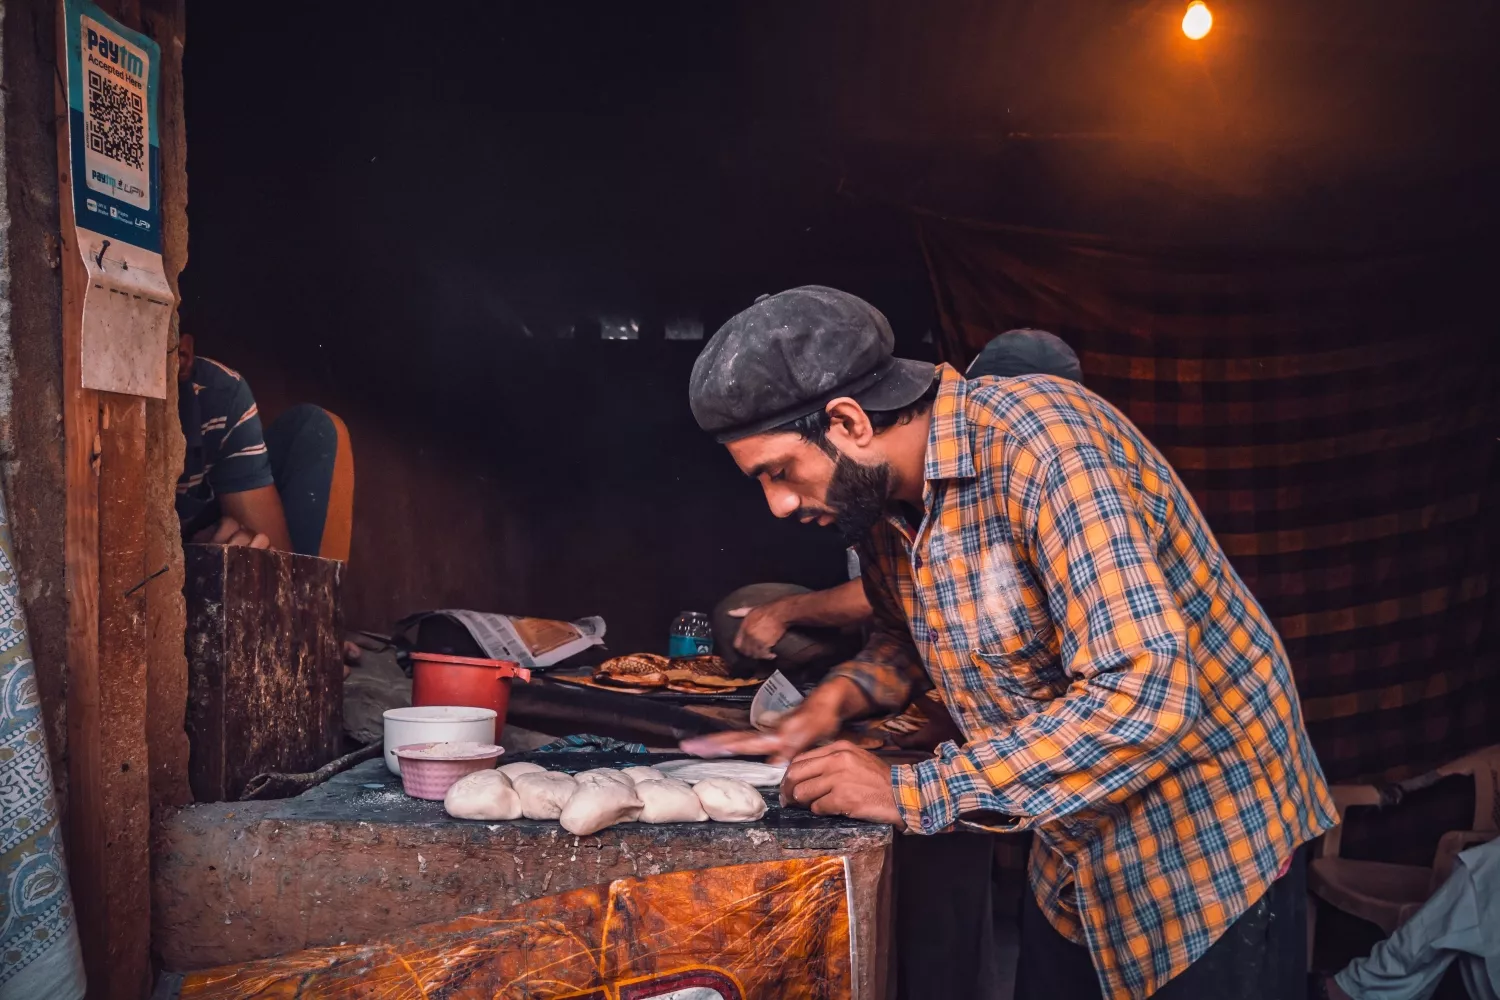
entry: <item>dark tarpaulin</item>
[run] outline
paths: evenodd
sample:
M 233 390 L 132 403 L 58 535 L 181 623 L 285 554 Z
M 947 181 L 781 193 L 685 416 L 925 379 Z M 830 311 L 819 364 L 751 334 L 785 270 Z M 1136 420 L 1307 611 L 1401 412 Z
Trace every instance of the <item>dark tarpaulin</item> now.
M 1478 298 L 1493 280 L 1494 251 L 1462 243 L 1387 251 L 1264 251 L 1123 245 L 1108 239 L 922 216 L 918 224 L 942 321 L 941 355 L 962 366 L 999 331 L 1029 325 L 1058 333 L 1079 352 L 1087 385 L 1122 409 L 1165 453 L 1192 492 L 1231 561 L 1275 621 L 1290 654 L 1311 736 L 1331 780 L 1386 777 L 1423 770 L 1500 738 L 1500 677 L 1495 642 L 1500 462 L 1494 315 Z

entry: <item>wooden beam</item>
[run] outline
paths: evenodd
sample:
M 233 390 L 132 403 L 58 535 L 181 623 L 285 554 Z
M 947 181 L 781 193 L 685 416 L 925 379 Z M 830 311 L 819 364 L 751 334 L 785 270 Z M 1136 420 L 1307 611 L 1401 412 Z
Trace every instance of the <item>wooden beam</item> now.
M 149 807 L 145 704 L 145 596 L 143 588 L 145 543 L 146 424 L 144 399 L 82 389 L 81 330 L 87 279 L 76 238 L 67 129 L 70 114 L 61 71 L 57 76 L 59 194 L 63 275 L 63 379 L 66 500 L 65 563 L 69 608 L 68 646 L 69 866 L 91 998 L 138 1000 L 150 992 L 149 929 Z M 58 0 L 57 66 L 66 66 L 66 34 L 63 4 Z M 118 4 L 105 1 L 100 6 L 118 13 Z
M 185 650 L 184 558 L 175 503 L 175 483 L 184 465 L 184 444 L 178 416 L 176 380 L 169 371 L 166 399 L 146 402 L 148 472 L 147 571 L 168 570 L 146 587 L 148 624 L 147 739 L 150 760 L 152 816 L 192 801 L 188 780 L 189 746 L 184 726 L 188 687 L 188 668 Z M 186 144 L 182 80 L 185 17 L 183 0 L 144 0 L 141 17 L 145 30 L 161 45 L 160 94 L 157 114 L 161 171 L 161 216 L 165 273 L 174 293 L 179 295 L 178 278 L 188 257 Z M 176 311 L 169 343 L 175 347 L 178 335 Z
M 89 983 L 108 982 L 104 895 L 108 849 L 97 735 L 100 724 L 100 697 L 98 665 L 99 523 L 98 463 L 100 448 L 98 393 L 82 388 L 81 339 L 83 300 L 88 277 L 76 242 L 67 123 L 69 119 L 68 99 L 60 69 L 56 91 L 59 186 L 63 282 L 63 399 L 66 500 L 65 539 L 65 574 L 68 599 L 68 730 L 69 798 L 67 832 L 70 877 Z M 62 0 L 57 1 L 57 66 L 66 66 L 66 29 Z
M 107 867 L 104 888 L 109 983 L 105 992 L 94 979 L 89 995 L 134 1000 L 150 994 L 150 774 L 147 741 L 146 514 L 146 400 L 140 397 L 100 392 L 99 535 L 99 643 L 97 660 L 100 710 L 93 748 L 102 795 L 100 803 L 107 826 Z

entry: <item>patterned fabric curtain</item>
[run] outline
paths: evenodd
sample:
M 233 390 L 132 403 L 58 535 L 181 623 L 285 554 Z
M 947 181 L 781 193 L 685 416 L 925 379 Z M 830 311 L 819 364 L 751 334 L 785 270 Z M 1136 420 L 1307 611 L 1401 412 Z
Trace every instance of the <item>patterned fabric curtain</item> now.
M 0 496 L 0 894 L 0 1000 L 76 1000 L 84 996 L 85 978 L 63 853 L 62 834 L 57 813 L 34 666 L 30 652 L 13 559 L 14 547 L 4 501 Z
M 1476 296 L 1493 283 L 1494 252 L 1444 246 L 1387 252 L 1294 253 L 1130 247 L 1106 239 L 924 217 L 918 225 L 941 317 L 943 358 L 962 367 L 995 334 L 1024 325 L 1056 332 L 1078 351 L 1087 385 L 1122 409 L 1162 449 L 1187 484 L 1237 569 L 1275 621 L 1288 647 L 1313 740 L 1333 780 L 1398 776 L 1423 770 L 1500 738 L 1500 676 L 1496 646 L 1500 459 L 1494 319 L 1478 325 Z

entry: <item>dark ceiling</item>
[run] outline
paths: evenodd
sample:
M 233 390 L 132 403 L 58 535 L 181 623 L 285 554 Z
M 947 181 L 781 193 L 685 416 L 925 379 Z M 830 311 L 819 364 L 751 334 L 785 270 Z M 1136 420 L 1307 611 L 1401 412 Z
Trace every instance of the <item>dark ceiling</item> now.
M 663 339 L 673 317 L 698 318 L 708 332 L 760 293 L 815 281 L 865 295 L 890 315 L 902 355 L 932 356 L 933 304 L 911 206 L 1010 223 L 1197 244 L 1408 242 L 1494 222 L 1497 5 L 1490 0 L 1211 1 L 1217 27 L 1201 44 L 1180 34 L 1183 3 L 812 0 L 799 2 L 453 3 L 304 4 L 276 19 L 225 2 L 190 5 L 185 59 L 192 243 L 181 316 L 203 351 L 245 371 L 265 409 L 312 399 L 345 415 L 365 457 L 397 439 L 441 455 L 450 477 L 492 478 L 511 494 L 496 517 L 534 542 L 535 560 L 508 551 L 473 554 L 506 589 L 501 609 L 567 615 L 598 612 L 646 649 L 680 606 L 709 607 L 728 588 L 763 578 L 832 583 L 843 565 L 836 540 L 772 522 L 756 492 L 693 423 L 685 402 L 687 373 L 701 344 Z M 380 521 L 379 491 L 419 492 L 406 465 L 374 478 L 363 462 L 363 530 L 416 532 L 417 527 Z M 639 343 L 600 341 L 600 319 L 635 320 Z M 359 572 L 401 574 L 372 546 Z M 420 593 L 398 612 L 441 599 Z
M 252 21 L 228 4 L 195 5 L 190 15 L 188 103 L 192 168 L 234 181 L 206 196 L 225 233 L 279 228 L 303 275 L 324 269 L 330 249 L 357 255 L 361 276 L 424 290 L 401 299 L 465 324 L 477 317 L 542 334 L 602 310 L 719 315 L 756 292 L 827 262 L 914 290 L 903 206 L 914 205 L 1012 223 L 1166 239 L 1355 241 L 1473 224 L 1498 160 L 1494 100 L 1500 93 L 1500 6 L 1486 0 L 1415 4 L 1401 0 L 1214 0 L 1215 29 L 1200 43 L 1178 30 L 1184 3 L 952 0 L 921 4 L 824 0 L 798 3 L 517 3 L 365 4 L 356 20 L 341 6 L 309 5 L 288 22 Z M 244 73 L 272 52 L 276 71 Z

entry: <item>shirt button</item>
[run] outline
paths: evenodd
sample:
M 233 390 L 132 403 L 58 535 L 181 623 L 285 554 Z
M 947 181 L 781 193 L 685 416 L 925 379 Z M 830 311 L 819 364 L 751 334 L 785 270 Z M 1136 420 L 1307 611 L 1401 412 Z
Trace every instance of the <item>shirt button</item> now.
M 923 564 L 923 559 L 919 556 L 915 556 L 913 562 L 915 568 L 920 569 Z
M 930 817 L 924 816 L 921 821 L 921 826 L 925 829 L 932 829 L 934 822 Z

